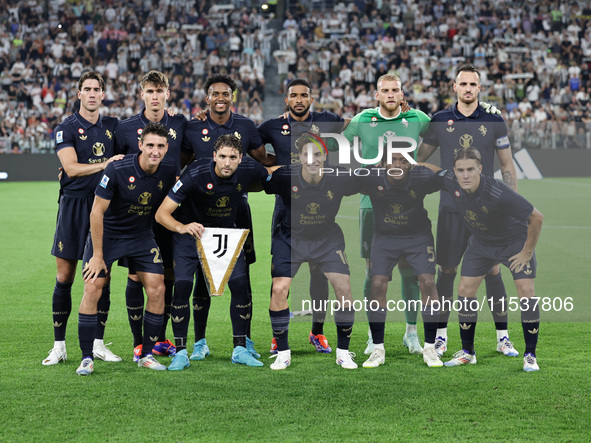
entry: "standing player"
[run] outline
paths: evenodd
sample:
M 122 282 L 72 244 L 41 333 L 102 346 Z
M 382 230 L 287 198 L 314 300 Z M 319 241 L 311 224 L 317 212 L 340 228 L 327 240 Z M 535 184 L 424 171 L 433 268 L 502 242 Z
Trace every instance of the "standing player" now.
M 121 159 L 124 155 L 115 155 L 113 134 L 118 124 L 118 119 L 99 115 L 100 108 L 104 95 L 104 81 L 101 75 L 95 72 L 87 72 L 79 78 L 77 95 L 80 102 L 79 110 L 59 124 L 55 130 L 56 151 L 64 171 L 60 179 L 59 207 L 54 241 L 51 253 L 56 257 L 57 274 L 52 303 L 55 343 L 47 358 L 42 361 L 42 365 L 54 365 L 67 359 L 65 342 L 66 328 L 72 306 L 71 289 L 75 276 L 78 261 L 83 258 L 84 245 L 90 226 L 89 216 L 94 198 L 94 191 L 100 179 L 100 174 L 112 161 Z M 106 361 L 121 361 L 121 358 L 115 355 L 104 345 L 103 338 L 110 302 L 110 290 L 108 280 L 103 287 L 103 293 L 98 306 L 98 314 L 94 347 L 94 355 Z
M 340 133 L 346 125 L 345 120 L 336 114 L 327 111 L 319 112 L 309 111 L 314 99 L 311 94 L 311 86 L 306 79 L 295 79 L 288 84 L 285 102 L 289 110 L 286 117 L 272 118 L 263 123 L 258 127 L 263 143 L 270 143 L 273 147 L 278 165 L 300 164 L 300 154 L 295 146 L 295 142 L 304 132 L 310 131 L 313 126 L 323 131 Z M 321 271 L 313 262 L 309 262 L 310 270 L 310 295 L 314 306 L 323 306 L 329 295 L 328 282 Z M 313 310 L 313 316 L 312 329 L 309 335 L 309 340 L 315 347 L 318 352 L 328 353 L 332 351 L 324 334 L 323 327 L 326 310 Z M 275 239 L 275 234 L 285 216 L 282 200 L 277 194 L 272 222 L 272 244 Z M 271 353 L 276 353 L 276 342 L 274 338 L 271 348 Z
M 288 333 L 290 317 L 288 298 L 291 281 L 303 262 L 313 262 L 330 282 L 334 289 L 339 308 L 334 312 L 338 343 L 336 353 L 336 363 L 346 369 L 356 369 L 357 365 L 348 349 L 354 321 L 348 263 L 346 259 L 344 235 L 335 220 L 343 197 L 359 192 L 356 178 L 334 174 L 322 173 L 327 156 L 325 151 L 319 148 L 316 135 L 311 134 L 300 137 L 295 143 L 300 159 L 300 165 L 290 165 L 277 171 L 262 184 L 266 192 L 278 194 L 282 200 L 285 213 L 280 225 L 275 231 L 272 249 L 272 293 L 269 311 L 274 339 L 277 344 L 277 356 L 270 369 L 285 370 L 291 363 L 291 352 L 288 342 Z
M 473 147 L 458 149 L 453 159 L 453 172 L 444 170 L 438 174 L 441 187 L 449 192 L 464 224 L 471 234 L 463 259 L 458 294 L 458 298 L 461 307 L 458 313 L 462 349 L 455 354 L 452 360 L 445 362 L 446 367 L 477 363 L 474 348 L 474 336 L 478 313 L 477 289 L 492 266 L 502 263 L 510 269 L 520 298 L 522 326 L 525 344 L 523 371 L 530 372 L 539 370 L 536 357 L 536 350 L 540 320 L 538 301 L 535 297 L 534 282 L 536 274 L 536 259 L 534 250 L 538 240 L 544 216 L 525 199 L 507 186 L 482 172 L 483 168 L 479 150 Z M 441 168 L 430 166 L 435 172 Z
M 370 196 L 375 218 L 375 228 L 371 250 L 372 301 L 377 300 L 379 309 L 371 309 L 368 313 L 374 346 L 374 350 L 363 366 L 367 368 L 376 367 L 385 362 L 384 334 L 387 311 L 387 288 L 393 269 L 403 256 L 417 277 L 422 297 L 422 311 L 425 340 L 423 352 L 424 362 L 430 367 L 442 367 L 443 365 L 435 350 L 435 341 L 437 326 L 438 308 L 431 303 L 438 300 L 435 284 L 435 257 L 433 236 L 431 230 L 431 222 L 423 205 L 425 196 L 439 190 L 436 174 L 424 167 L 415 167 L 400 153 L 384 156 L 385 173 L 367 178 L 364 182 L 364 192 Z
M 124 257 L 137 274 L 147 294 L 146 310 L 144 316 L 142 354 L 137 366 L 157 370 L 167 370 L 165 366 L 156 361 L 151 352 L 161 330 L 164 314 L 164 280 L 162 259 L 152 231 L 155 211 L 176 179 L 176 165 L 163 160 L 168 148 L 168 128 L 158 123 L 150 123 L 144 129 L 140 138 L 138 154 L 132 155 L 107 167 L 96 189 L 96 194 L 91 214 L 91 231 L 84 250 L 84 293 L 80 306 L 78 327 L 82 361 L 76 373 L 80 375 L 90 375 L 93 371 L 92 339 L 96 328 L 97 306 L 107 277 L 115 261 Z
M 190 310 L 189 306 L 190 290 L 180 291 L 178 282 L 192 282 L 194 275 L 198 273 L 195 294 L 196 304 L 210 298 L 199 261 L 194 237 L 200 238 L 206 227 L 235 228 L 240 207 L 243 203 L 243 194 L 250 185 L 267 177 L 270 171 L 259 163 L 251 159 L 242 157 L 242 145 L 239 137 L 229 134 L 219 136 L 213 148 L 213 160 L 203 159 L 189 165 L 168 195 L 156 213 L 156 221 L 173 232 L 173 247 L 176 280 L 172 310 L 173 329 L 177 351 L 168 370 L 182 370 L 190 365 L 186 348 Z M 247 266 L 244 251 L 238 258 L 228 284 L 231 292 L 230 311 L 233 333 L 234 349 L 231 362 L 250 366 L 263 366 L 246 348 L 249 318 L 250 298 L 248 291 Z M 207 345 L 203 348 L 198 345 L 200 339 L 205 340 L 207 316 L 201 318 L 195 331 L 203 336 L 197 337 L 192 359 L 202 360 L 210 353 Z M 179 206 L 178 221 L 171 215 Z M 194 358 L 196 350 L 203 353 Z M 196 312 L 202 311 L 202 305 L 197 307 Z
M 170 161 L 174 162 L 177 168 L 177 176 L 180 175 L 181 163 L 181 146 L 185 127 L 187 120 L 182 114 L 171 116 L 165 112 L 166 102 L 170 95 L 169 82 L 166 75 L 158 71 L 153 70 L 143 76 L 140 83 L 141 89 L 141 97 L 144 103 L 144 109 L 137 114 L 121 122 L 115 134 L 117 152 L 125 154 L 135 154 L 139 151 L 138 142 L 144 127 L 151 122 L 160 123 L 168 128 L 168 138 L 169 146 L 166 158 Z M 171 307 L 174 278 L 172 255 L 172 234 L 156 222 L 154 229 L 156 240 L 161 252 L 164 264 L 165 300 L 165 312 L 164 321 L 158 342 L 154 345 L 154 353 L 160 355 L 174 355 L 175 347 L 166 337 L 166 330 Z M 126 290 L 126 302 L 129 320 L 134 340 L 134 360 L 138 360 L 141 353 L 142 333 L 142 313 L 144 309 L 144 298 L 142 285 L 137 275 L 130 270 Z
M 400 78 L 392 74 L 385 74 L 378 79 L 375 97 L 379 104 L 378 108 L 368 109 L 356 115 L 349 124 L 343 134 L 352 143 L 357 137 L 362 143 L 362 157 L 374 164 L 381 159 L 377 158 L 379 144 L 385 142 L 386 136 L 409 137 L 418 142 L 419 138 L 426 130 L 430 118 L 420 110 L 411 109 L 403 113 L 401 107 L 404 96 L 401 86 Z M 410 301 L 417 301 L 419 297 L 419 287 L 413 271 L 408 265 L 405 260 L 401 260 L 398 264 L 401 280 L 402 298 L 407 302 L 407 308 L 405 312 L 406 322 L 406 331 L 403 338 L 403 343 L 409 350 L 410 354 L 422 354 L 423 350 L 419 341 L 416 324 L 417 314 L 416 309 L 409 309 Z M 371 271 L 371 248 L 374 225 L 374 215 L 369 196 L 362 194 L 360 208 L 360 220 L 361 256 L 366 259 L 366 277 L 364 287 L 364 295 L 366 299 L 370 299 L 372 286 Z M 374 350 L 371 340 L 365 353 L 370 354 Z M 368 159 L 377 159 L 372 162 Z
M 465 65 L 457 68 L 454 86 L 458 101 L 454 106 L 436 113 L 422 144 L 419 146 L 418 161 L 425 162 L 439 145 L 443 169 L 452 169 L 454 155 L 460 148 L 473 146 L 480 151 L 483 161 L 483 174 L 493 177 L 494 169 L 494 153 L 496 152 L 499 159 L 503 180 L 512 190 L 517 191 L 516 173 L 512 158 L 506 124 L 501 116 L 489 113 L 489 106 L 483 107 L 477 100 L 481 88 L 479 71 L 472 65 Z M 437 263 L 439 267 L 437 287 L 441 300 L 453 300 L 453 289 L 457 268 L 467 247 L 470 232 L 464 225 L 449 193 L 441 192 L 437 229 Z M 507 299 L 498 264 L 495 264 L 485 278 L 487 295 L 497 332 L 497 351 L 507 356 L 515 356 L 520 355 L 509 340 L 507 321 L 506 303 Z M 441 311 L 436 348 L 440 357 L 447 349 L 447 324 L 449 317 L 449 311 Z
M 275 164 L 275 157 L 266 151 L 254 122 L 242 115 L 230 111 L 237 85 L 228 75 L 216 74 L 207 79 L 204 88 L 207 92 L 206 101 L 208 105 L 208 111 L 203 120 L 193 120 L 187 123 L 182 146 L 183 156 L 192 157 L 196 160 L 212 158 L 213 147 L 220 135 L 233 135 L 240 141 L 243 151 L 264 165 L 271 166 Z M 196 290 L 194 300 L 194 324 L 196 340 L 191 357 L 194 360 L 203 360 L 209 351 L 205 337 L 205 330 L 211 301 L 208 294 Z M 244 200 L 237 217 L 237 227 L 251 230 L 244 248 L 246 254 L 249 301 L 249 317 L 247 339 L 247 349 L 257 358 L 261 357 L 254 348 L 254 344 L 250 339 L 250 326 L 252 314 L 252 294 L 248 266 L 256 261 L 252 224 L 249 207 L 244 193 Z M 175 293 L 179 291 L 179 299 L 185 299 L 190 295 L 193 285 L 193 275 L 188 280 L 175 277 Z M 175 318 L 175 305 L 171 309 Z

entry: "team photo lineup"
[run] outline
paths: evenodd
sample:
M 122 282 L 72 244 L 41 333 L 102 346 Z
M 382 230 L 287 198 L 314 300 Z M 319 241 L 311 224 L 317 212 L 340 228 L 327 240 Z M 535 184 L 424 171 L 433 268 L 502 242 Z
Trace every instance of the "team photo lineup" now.
M 208 108 L 190 120 L 166 108 L 171 89 L 168 77 L 155 69 L 142 75 L 139 87 L 143 110 L 124 121 L 101 114 L 106 82 L 98 71 L 83 72 L 76 85 L 80 108 L 54 129 L 55 148 L 61 164 L 59 206 L 52 255 L 56 256 L 57 273 L 52 302 L 55 342 L 42 365 L 55 365 L 66 360 L 66 327 L 73 310 L 72 286 L 80 263 L 84 289 L 78 313 L 78 334 L 81 357 L 77 375 L 92 375 L 96 360 L 122 362 L 103 342 L 111 301 L 110 281 L 113 265 L 128 268 L 125 301 L 134 344 L 128 348 L 139 368 L 180 371 L 211 355 L 205 334 L 211 305 L 210 286 L 197 246 L 205 231 L 220 228 L 245 229 L 249 234 L 243 248 L 236 249 L 228 282 L 233 349 L 231 363 L 253 367 L 265 366 L 251 339 L 252 297 L 250 267 L 256 261 L 252 217 L 258 208 L 248 205 L 248 192 L 275 194 L 271 229 L 270 324 L 271 370 L 285 370 L 293 362 L 288 337 L 291 314 L 289 299 L 291 283 L 303 262 L 308 262 L 312 324 L 308 339 L 318 353 L 329 354 L 333 351 L 324 333 L 330 286 L 334 294 L 330 310 L 337 331 L 336 364 L 347 370 L 359 368 L 349 344 L 352 334 L 369 334 L 362 368 L 376 368 L 386 361 L 385 336 L 390 299 L 404 299 L 406 329 L 401 341 L 411 354 L 420 354 L 428 367 L 451 367 L 477 363 L 474 337 L 481 305 L 476 295 L 483 280 L 496 331 L 496 352 L 505 357 L 523 356 L 523 371 L 539 371 L 536 353 L 541 314 L 534 289 L 537 265 L 535 251 L 544 216 L 519 193 L 506 123 L 495 108 L 478 100 L 481 84 L 479 68 L 463 63 L 456 68 L 453 86 L 457 101 L 450 107 L 435 113 L 432 118 L 405 103 L 401 78 L 392 72 L 375 79 L 376 106 L 347 119 L 329 111 L 315 112 L 312 85 L 304 78 L 291 79 L 285 89 L 286 113 L 259 124 L 232 109 L 239 88 L 228 74 L 211 74 L 202 86 Z M 359 220 L 360 253 L 366 264 L 363 294 L 352 294 L 344 234 L 336 220 L 343 198 L 360 193 Z M 519 299 L 525 349 L 517 350 L 509 339 L 507 293 L 500 272 L 500 263 L 510 270 Z M 425 196 L 441 191 L 435 239 L 424 203 Z M 448 323 L 451 312 L 457 313 L 461 343 L 448 342 Z M 396 265 L 401 278 L 401 291 L 387 289 Z M 500 164 L 502 181 L 493 178 L 495 156 Z M 441 167 L 427 162 L 438 147 Z M 458 295 L 454 297 L 454 282 L 461 261 Z M 194 341 L 189 332 L 192 294 Z M 351 158 L 351 148 L 360 168 L 341 160 Z M 419 311 L 423 325 L 421 345 L 417 323 Z M 365 301 L 362 315 L 356 315 L 359 298 Z

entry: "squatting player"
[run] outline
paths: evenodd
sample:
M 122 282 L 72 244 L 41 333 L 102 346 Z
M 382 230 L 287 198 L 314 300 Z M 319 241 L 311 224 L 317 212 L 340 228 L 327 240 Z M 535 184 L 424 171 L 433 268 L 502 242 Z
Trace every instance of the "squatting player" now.
M 96 328 L 97 306 L 104 284 L 114 262 L 124 257 L 137 274 L 147 294 L 146 309 L 144 315 L 142 353 L 137 366 L 157 370 L 167 369 L 152 356 L 152 350 L 161 330 L 164 314 L 164 282 L 162 258 L 153 233 L 154 212 L 176 180 L 177 166 L 172 162 L 163 161 L 168 148 L 168 128 L 158 123 L 150 123 L 143 130 L 139 143 L 140 152 L 107 166 L 97 187 L 91 214 L 91 231 L 84 250 L 84 293 L 80 306 L 78 327 L 82 361 L 76 373 L 80 375 L 90 375 L 93 371 L 92 339 Z
M 454 155 L 459 148 L 472 146 L 478 149 L 483 159 L 483 173 L 492 177 L 494 172 L 494 152 L 498 155 L 503 180 L 512 190 L 517 191 L 517 182 L 506 125 L 502 117 L 489 112 L 490 105 L 478 102 L 478 96 L 481 88 L 479 71 L 472 65 L 463 65 L 457 69 L 454 85 L 458 100 L 456 104 L 435 114 L 419 150 L 417 158 L 419 162 L 425 162 L 439 145 L 443 169 L 452 169 Z M 454 281 L 458 266 L 466 249 L 470 233 L 462 223 L 462 217 L 455 206 L 449 193 L 441 191 L 437 231 L 437 243 L 436 252 L 439 269 L 437 284 L 438 294 L 442 300 L 453 300 Z M 509 340 L 507 321 L 507 311 L 501 308 L 506 305 L 507 296 L 498 264 L 495 264 L 485 278 L 487 295 L 497 332 L 497 351 L 507 356 L 515 356 L 520 355 Z M 450 312 L 442 310 L 437 335 L 436 349 L 440 357 L 447 349 L 447 324 Z
M 436 175 L 426 167 L 419 166 L 413 167 L 401 153 L 395 153 L 390 156 L 386 154 L 381 165 L 385 166 L 385 171 L 380 170 L 380 174 L 362 178 L 363 192 L 370 197 L 374 214 L 374 232 L 371 251 L 372 301 L 377 300 L 379 309 L 370 309 L 368 313 L 374 348 L 368 360 L 363 363 L 365 368 L 377 367 L 385 362 L 384 334 L 387 311 L 387 288 L 393 269 L 403 256 L 417 277 L 422 297 L 422 312 L 425 341 L 423 352 L 424 362 L 430 367 L 442 367 L 443 365 L 435 350 L 435 341 L 439 308 L 431 303 L 438 300 L 435 284 L 435 263 L 434 240 L 431 231 L 431 223 L 423 204 L 425 196 L 440 189 Z
M 335 220 L 343 197 L 359 192 L 356 177 L 342 176 L 322 172 L 327 157 L 325 150 L 319 147 L 319 138 L 311 132 L 300 137 L 295 143 L 299 153 L 301 165 L 289 165 L 276 171 L 262 184 L 267 193 L 275 193 L 281 197 L 286 214 L 282 219 L 279 228 L 275 230 L 272 251 L 272 293 L 269 311 L 273 335 L 277 345 L 277 356 L 270 369 L 281 370 L 291 365 L 291 352 L 288 342 L 288 333 L 290 317 L 288 298 L 291 281 L 303 262 L 311 262 L 321 270 L 333 287 L 339 308 L 334 312 L 337 335 L 336 363 L 346 369 L 356 369 L 357 365 L 348 349 L 354 321 L 348 263 L 346 259 L 344 235 Z
M 378 79 L 375 97 L 379 104 L 377 108 L 367 109 L 356 115 L 349 124 L 343 134 L 352 144 L 357 137 L 361 141 L 362 149 L 362 158 L 366 160 L 368 164 L 376 164 L 382 159 L 378 154 L 378 145 L 385 144 L 387 136 L 410 137 L 418 143 L 419 138 L 426 130 L 430 118 L 420 110 L 411 109 L 406 112 L 402 112 L 401 106 L 404 96 L 401 86 L 400 78 L 392 74 L 385 74 Z M 364 297 L 369 300 L 371 296 L 372 279 L 370 275 L 371 263 L 370 263 L 374 221 L 374 215 L 369 196 L 361 195 L 360 218 L 361 256 L 366 259 L 366 277 L 364 287 Z M 419 288 L 413 271 L 404 260 L 397 264 L 401 277 L 402 298 L 407 302 L 419 299 Z M 416 324 L 417 314 L 416 310 L 407 308 L 405 312 L 406 320 L 406 331 L 403 338 L 403 343 L 412 354 L 422 354 L 423 350 L 418 337 Z M 369 341 L 365 354 L 371 354 L 374 345 Z
M 459 149 L 454 156 L 454 171 L 443 170 L 438 173 L 440 184 L 450 195 L 466 227 L 471 234 L 462 264 L 458 298 L 461 307 L 458 313 L 462 350 L 455 353 L 452 360 L 445 362 L 446 367 L 477 363 L 474 348 L 474 336 L 478 313 L 476 294 L 479 286 L 492 266 L 501 263 L 510 268 L 521 303 L 521 318 L 525 344 L 524 363 L 523 369 L 527 372 L 539 370 L 535 353 L 537 344 L 540 319 L 539 308 L 535 299 L 534 281 L 536 274 L 536 259 L 534 250 L 538 240 L 544 216 L 525 199 L 503 183 L 483 173 L 480 152 L 473 147 Z M 439 168 L 428 165 L 436 172 Z
M 288 108 L 288 115 L 267 120 L 258 127 L 263 143 L 269 143 L 273 146 L 277 165 L 292 165 L 300 163 L 300 156 L 294 142 L 305 132 L 313 128 L 320 129 L 325 132 L 335 132 L 340 133 L 346 125 L 346 120 L 334 113 L 326 111 L 321 112 L 309 111 L 314 99 L 311 94 L 312 87 L 307 80 L 299 78 L 293 80 L 288 84 L 285 102 Z M 316 264 L 309 261 L 310 271 L 310 296 L 313 301 L 318 301 L 312 306 L 323 306 L 329 295 L 328 282 Z M 324 309 L 319 310 L 313 309 L 312 329 L 308 338 L 318 352 L 329 354 L 332 350 L 324 333 L 323 327 L 326 313 Z M 272 223 L 272 244 L 275 238 L 275 232 L 279 227 L 285 214 L 281 198 L 277 195 L 275 201 Z M 274 339 L 271 348 L 271 353 L 277 353 L 277 345 Z
M 275 164 L 275 157 L 266 151 L 254 122 L 243 115 L 235 113 L 231 110 L 233 99 L 237 86 L 233 79 L 227 75 L 221 74 L 215 74 L 207 79 L 203 89 L 207 92 L 206 100 L 208 107 L 207 113 L 195 120 L 191 120 L 186 126 L 182 147 L 182 155 L 196 160 L 212 158 L 213 146 L 221 135 L 230 134 L 236 136 L 241 143 L 243 152 L 247 153 L 253 158 L 266 166 L 271 166 Z M 208 353 L 208 347 L 205 337 L 205 332 L 210 306 L 210 299 L 207 293 L 195 290 L 194 299 L 194 326 L 196 339 L 191 357 L 194 360 L 202 360 Z M 250 230 L 244 249 L 248 266 L 256 261 L 252 222 L 246 194 L 244 194 L 244 200 L 238 214 L 236 227 Z M 193 279 L 186 280 L 175 277 L 175 292 L 179 292 L 179 297 L 184 300 L 191 292 L 193 285 Z M 248 323 L 247 342 L 247 349 L 257 358 L 261 357 L 254 348 L 254 344 L 250 339 L 250 319 Z M 180 315 L 177 306 L 173 304 L 171 311 L 171 315 L 176 318 Z M 248 285 L 249 298 L 252 299 L 252 292 L 249 278 Z M 252 300 L 249 300 L 249 316 L 252 317 Z M 249 277 L 249 270 L 247 266 L 247 276 Z
M 169 161 L 173 161 L 177 167 L 177 177 L 181 173 L 181 146 L 185 127 L 187 120 L 182 114 L 171 116 L 165 111 L 166 103 L 170 95 L 169 81 L 166 75 L 158 71 L 152 70 L 145 74 L 140 81 L 141 97 L 144 103 L 144 109 L 137 114 L 121 122 L 116 131 L 115 135 L 117 152 L 134 155 L 139 151 L 138 142 L 144 127 L 151 122 L 160 123 L 168 128 L 168 141 L 169 145 L 166 157 Z M 165 312 L 164 321 L 159 338 L 153 349 L 154 353 L 160 355 L 174 355 L 175 347 L 166 337 L 166 331 L 171 305 L 174 282 L 174 276 L 172 256 L 172 237 L 171 233 L 155 222 L 154 229 L 155 237 L 161 252 L 165 271 Z M 141 354 L 142 332 L 144 301 L 143 288 L 137 276 L 130 270 L 126 290 L 126 302 L 129 320 L 134 340 L 134 358 L 137 362 Z
M 243 202 L 243 195 L 250 185 L 267 177 L 270 172 L 267 168 L 252 159 L 242 156 L 242 145 L 240 139 L 233 135 L 227 134 L 219 137 L 213 147 L 213 160 L 203 159 L 189 165 L 167 196 L 156 214 L 156 221 L 173 232 L 173 251 L 176 281 L 192 281 L 197 272 L 196 299 L 210 298 L 198 258 L 195 237 L 199 238 L 207 227 L 235 228 L 239 209 Z M 231 292 L 230 309 L 230 316 L 232 324 L 234 349 L 231 362 L 250 366 L 263 366 L 246 348 L 246 343 L 250 303 L 248 288 L 247 266 L 244 251 L 238 257 L 228 285 Z M 190 365 L 186 348 L 190 310 L 189 305 L 190 291 L 181 292 L 174 288 L 172 323 L 177 351 L 168 370 L 182 370 Z M 210 353 L 207 344 L 198 359 L 203 360 Z M 206 322 L 201 322 L 200 330 L 205 340 Z M 180 206 L 176 220 L 171 214 Z
M 55 139 L 56 151 L 63 169 L 60 181 L 59 206 L 54 241 L 51 253 L 56 257 L 57 274 L 52 303 L 55 343 L 47 358 L 42 361 L 42 365 L 54 365 L 67 359 L 65 340 L 66 328 L 72 307 L 71 288 L 75 277 L 78 261 L 83 258 L 84 246 L 90 226 L 89 217 L 94 197 L 94 192 L 103 170 L 113 161 L 122 159 L 124 155 L 114 155 L 115 149 L 113 134 L 119 122 L 118 119 L 100 115 L 100 108 L 104 95 L 104 81 L 101 75 L 95 72 L 87 72 L 79 78 L 77 96 L 80 101 L 80 108 L 55 128 Z M 110 302 L 110 288 L 108 282 L 103 286 L 103 294 L 99 302 L 96 335 L 94 345 L 94 355 L 106 361 L 121 361 L 121 358 L 115 355 L 104 345 L 103 338 Z

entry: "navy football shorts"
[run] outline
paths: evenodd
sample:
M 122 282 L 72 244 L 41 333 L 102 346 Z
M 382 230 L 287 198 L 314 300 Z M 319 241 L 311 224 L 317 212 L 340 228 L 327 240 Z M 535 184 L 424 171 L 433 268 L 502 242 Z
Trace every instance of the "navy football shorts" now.
M 463 259 L 461 271 L 461 276 L 476 277 L 486 275 L 495 264 L 502 263 L 509 268 L 509 258 L 515 255 L 521 251 L 526 239 L 503 245 L 492 245 L 480 242 L 473 235 L 469 241 L 468 247 Z M 513 280 L 524 279 L 534 279 L 536 275 L 537 264 L 535 252 L 529 264 L 519 272 L 512 271 Z
M 374 210 L 371 208 L 361 208 L 359 213 L 360 233 L 360 254 L 361 258 L 371 258 L 371 248 L 374 231 Z
M 471 234 L 465 226 L 459 213 L 455 212 L 440 212 L 438 216 L 437 229 L 436 262 L 439 266 L 451 268 L 457 267 L 461 261 L 468 244 L 468 240 Z
M 62 195 L 60 198 L 54 240 L 51 252 L 54 256 L 68 260 L 81 260 L 84 255 L 84 251 L 86 240 L 90 227 L 90 214 L 94 199 L 94 195 L 84 195 L 80 197 L 68 196 Z
M 371 276 L 380 275 L 391 277 L 392 271 L 404 255 L 409 266 L 413 269 L 416 276 L 423 274 L 435 274 L 435 263 L 434 240 L 432 234 L 428 233 L 421 236 L 409 237 L 405 237 L 376 233 L 373 239 L 373 243 L 371 247 Z
M 345 243 L 343 233 L 339 226 L 335 224 L 335 226 L 328 234 L 322 233 L 318 238 L 310 239 L 304 237 L 291 235 L 291 276 L 294 277 L 302 263 L 306 262 L 311 263 L 320 268 L 320 272 L 325 273 L 336 273 L 349 275 L 350 273 L 345 251 Z

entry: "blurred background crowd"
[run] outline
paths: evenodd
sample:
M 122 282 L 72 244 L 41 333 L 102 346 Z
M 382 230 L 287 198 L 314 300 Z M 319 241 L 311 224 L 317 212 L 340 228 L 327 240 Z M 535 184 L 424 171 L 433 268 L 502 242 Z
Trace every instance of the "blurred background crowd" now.
M 233 109 L 259 123 L 282 110 L 285 85 L 295 77 L 307 78 L 314 87 L 315 110 L 327 109 L 349 118 L 365 108 L 376 106 L 374 94 L 377 77 L 392 70 L 400 76 L 408 102 L 430 115 L 454 103 L 453 76 L 458 64 L 473 63 L 481 70 L 481 99 L 499 107 L 510 128 L 514 146 L 545 149 L 591 148 L 590 124 L 591 5 L 587 2 L 553 0 L 491 1 L 397 0 L 309 1 L 187 0 L 0 0 L 0 153 L 51 152 L 53 145 L 52 128 L 78 107 L 76 95 L 78 77 L 86 70 L 98 70 L 107 80 L 103 113 L 123 119 L 140 112 L 139 77 L 152 68 L 166 73 L 170 81 L 169 108 L 190 118 L 205 107 L 204 80 L 213 73 L 229 73 L 239 85 Z

